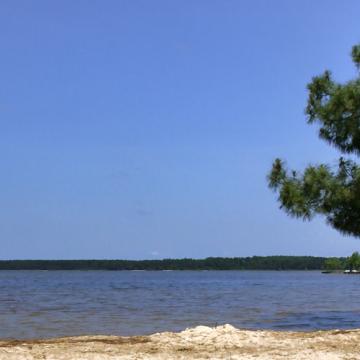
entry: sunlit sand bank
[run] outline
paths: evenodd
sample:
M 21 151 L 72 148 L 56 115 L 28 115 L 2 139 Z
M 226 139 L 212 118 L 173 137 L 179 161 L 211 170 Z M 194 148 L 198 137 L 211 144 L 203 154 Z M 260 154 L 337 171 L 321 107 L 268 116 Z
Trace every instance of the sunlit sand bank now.
M 34 340 L 24 341 L 20 340 L 6 341 L 0 341 L 0 359 L 45 359 L 49 360 L 62 359 L 66 360 L 145 359 L 283 359 L 322 359 L 326 360 L 339 359 L 360 359 L 360 330 L 340 330 L 309 332 L 285 332 L 240 330 L 228 325 L 212 328 L 201 326 L 178 333 L 167 332 L 154 334 L 149 336 L 124 337 L 110 336 L 88 336 L 61 338 L 46 340 Z

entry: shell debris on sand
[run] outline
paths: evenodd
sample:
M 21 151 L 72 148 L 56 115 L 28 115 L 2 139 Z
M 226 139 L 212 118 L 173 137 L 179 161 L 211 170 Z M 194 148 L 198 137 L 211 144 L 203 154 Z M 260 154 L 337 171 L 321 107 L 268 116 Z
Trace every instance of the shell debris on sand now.
M 147 336 L 120 337 L 116 336 L 86 336 L 39 340 L 16 340 L 0 341 L 0 360 L 44 360 L 113 360 L 118 359 L 131 360 L 140 359 L 147 360 L 184 359 L 226 359 L 230 360 L 241 359 L 300 359 L 332 360 L 339 359 L 360 359 L 360 330 L 338 330 L 309 332 L 267 331 L 261 330 L 255 331 L 237 329 L 230 325 L 223 325 L 212 328 L 204 326 L 200 326 L 177 333 L 169 332 L 158 333 Z

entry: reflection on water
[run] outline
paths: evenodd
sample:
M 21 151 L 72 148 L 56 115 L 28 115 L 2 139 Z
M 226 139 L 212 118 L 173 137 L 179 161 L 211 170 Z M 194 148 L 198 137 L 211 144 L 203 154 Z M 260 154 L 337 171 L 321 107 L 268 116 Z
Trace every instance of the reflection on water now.
M 302 330 L 360 327 L 360 276 L 326 275 L 316 272 L 212 271 L 197 272 L 183 271 L 162 272 L 57 271 L 0 271 L 0 338 L 25 338 L 63 336 L 86 334 L 111 334 L 124 335 L 143 334 L 169 330 L 176 331 L 199 324 L 213 326 L 217 324 L 230 323 L 236 327 L 256 329 L 260 328 Z

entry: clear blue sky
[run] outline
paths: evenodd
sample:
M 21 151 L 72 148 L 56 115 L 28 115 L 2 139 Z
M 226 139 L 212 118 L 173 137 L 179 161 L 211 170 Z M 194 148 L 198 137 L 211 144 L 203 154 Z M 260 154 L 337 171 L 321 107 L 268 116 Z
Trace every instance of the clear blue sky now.
M 360 41 L 360 1 L 314 0 L 217 0 L 175 1 L 162 0 L 52 1 L 2 0 L 0 6 L 0 125 L 0 224 L 1 258 L 139 258 L 237 256 L 283 254 L 296 255 L 346 255 L 360 248 L 360 240 L 343 236 L 326 226 L 322 217 L 310 223 L 288 218 L 278 207 L 275 195 L 267 189 L 266 175 L 275 156 L 285 157 L 291 167 L 302 168 L 310 162 L 334 162 L 338 154 L 317 138 L 316 127 L 307 125 L 305 120 L 306 86 L 312 76 L 330 68 L 338 80 L 346 80 L 356 75 L 349 55 L 352 45 Z

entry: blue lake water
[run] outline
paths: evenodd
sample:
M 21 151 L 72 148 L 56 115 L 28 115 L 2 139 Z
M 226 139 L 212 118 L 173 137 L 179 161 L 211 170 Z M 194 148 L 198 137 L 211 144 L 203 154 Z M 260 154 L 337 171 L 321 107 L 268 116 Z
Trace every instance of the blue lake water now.
M 123 335 L 146 334 L 161 331 L 177 331 L 198 325 L 213 325 L 228 323 L 240 328 L 253 329 L 304 330 L 343 328 L 360 328 L 360 275 L 324 275 L 319 272 L 236 271 L 63 271 L 0 271 L 0 338 L 39 338 L 88 334 L 104 334 Z

